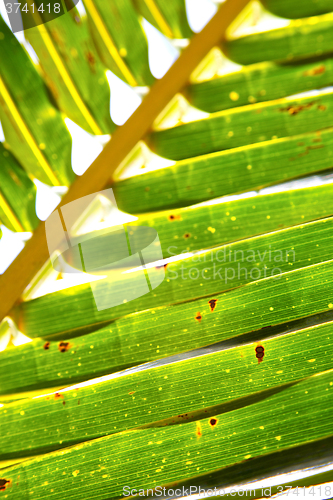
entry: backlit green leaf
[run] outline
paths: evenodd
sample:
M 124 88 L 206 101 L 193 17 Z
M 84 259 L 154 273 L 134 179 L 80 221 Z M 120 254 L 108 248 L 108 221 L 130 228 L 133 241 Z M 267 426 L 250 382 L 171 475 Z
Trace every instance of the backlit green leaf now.
M 148 58 L 148 47 L 146 38 L 133 6 L 130 0 L 114 0 L 111 2 L 105 2 L 105 0 L 83 0 L 90 24 L 92 35 L 98 49 L 101 58 L 109 69 L 120 78 L 132 86 L 143 86 L 152 84 L 154 79 L 149 69 Z
M 113 187 L 119 208 L 125 212 L 136 213 L 186 206 L 221 196 L 260 188 L 300 176 L 331 168 L 332 162 L 333 129 L 327 129 L 319 133 L 309 133 L 231 149 L 221 152 L 208 154 L 187 160 L 179 161 L 175 165 L 116 181 Z
M 262 400 L 226 413 L 213 415 L 217 421 L 215 426 L 210 425 L 211 419 L 204 419 L 199 422 L 191 422 L 167 427 L 142 429 L 119 433 L 82 444 L 20 464 L 6 470 L 4 475 L 7 498 L 15 498 L 22 493 L 33 491 L 35 498 L 48 498 L 52 489 L 54 499 L 63 499 L 63 492 L 65 488 L 67 499 L 76 499 L 85 495 L 92 499 L 118 498 L 124 494 L 124 486 L 139 489 L 154 488 L 176 482 L 179 487 L 179 477 L 184 480 L 201 475 L 202 482 L 212 471 L 255 457 L 266 456 L 280 450 L 286 450 L 311 441 L 315 448 L 317 440 L 332 437 L 331 409 L 333 402 L 333 371 L 327 371 L 285 388 L 268 397 L 262 392 Z M 61 399 L 52 403 L 63 406 Z M 80 406 L 76 405 L 76 414 L 81 410 Z M 91 476 L 90 482 L 84 479 Z M 66 405 L 62 408 L 66 413 Z
M 53 13 L 49 14 L 46 8 L 43 13 L 29 7 L 30 16 L 38 22 L 42 20 L 49 21 L 26 30 L 26 36 L 38 56 L 43 72 L 43 76 L 59 107 L 67 116 L 87 131 L 97 135 L 111 133 L 115 127 L 111 120 L 109 108 L 110 104 L 110 90 L 104 67 L 100 61 L 99 57 L 90 37 L 86 18 L 80 18 L 77 8 L 72 8 L 68 13 L 52 20 Z M 38 4 L 42 4 L 42 0 L 38 0 Z
M 19 304 L 16 311 L 17 319 L 21 328 L 29 336 L 47 336 L 55 334 L 69 338 L 85 327 L 103 322 L 108 322 L 126 314 L 165 304 L 165 299 L 162 291 L 165 286 L 168 295 L 171 291 L 171 286 L 164 284 L 146 294 L 139 292 L 135 296 L 135 289 L 141 290 L 142 271 L 118 275 L 111 284 L 106 280 L 100 282 L 110 300 L 110 309 L 97 310 L 96 303 L 90 284 L 76 286 Z M 182 226 L 173 225 L 176 221 L 162 218 L 161 233 L 154 219 L 148 224 L 157 229 L 165 256 L 178 255 L 185 250 L 199 250 L 208 246 L 213 246 L 214 236 L 220 245 L 247 235 L 260 234 L 258 223 L 252 218 L 255 230 L 251 232 L 251 227 L 248 222 L 249 214 L 260 213 L 260 202 L 279 200 L 282 207 L 282 199 L 291 200 L 283 206 L 289 218 L 293 211 L 298 216 L 299 223 L 308 219 L 302 210 L 302 205 L 296 205 L 297 196 L 302 203 L 302 197 L 310 195 L 310 189 L 306 189 L 255 198 L 255 206 L 252 198 L 231 202 L 235 207 L 234 215 L 224 210 L 230 208 L 221 203 L 224 214 L 221 228 L 208 226 L 207 213 L 211 212 L 214 216 L 214 221 L 217 215 L 216 206 L 193 210 L 193 217 L 197 216 L 193 226 L 193 233 L 175 233 Z M 125 289 L 131 290 L 133 300 L 119 304 L 118 295 L 117 278 Z M 272 225 L 271 216 L 265 210 L 264 223 L 267 231 Z M 148 273 L 151 279 L 155 276 L 160 276 L 164 269 L 151 268 Z M 89 242 L 92 242 L 92 258 L 96 249 L 95 241 L 89 239 L 86 243 L 89 254 Z M 276 214 L 275 230 L 281 223 L 281 212 Z M 194 292 L 190 292 L 190 297 L 204 295 L 200 288 Z M 311 210 L 315 208 L 314 199 L 310 205 L 307 197 L 306 206 Z M 244 221 L 237 219 L 237 209 L 243 213 Z M 206 216 L 203 220 L 204 228 L 199 226 L 199 215 Z M 204 279 L 198 271 L 199 282 L 204 283 Z M 226 222 L 230 227 L 230 235 L 228 238 Z M 331 185 L 324 186 L 331 194 Z M 170 297 L 167 303 L 174 303 L 174 298 Z M 320 202 L 325 204 L 326 211 L 327 206 L 321 195 Z M 231 281 L 235 278 L 236 269 L 232 270 L 233 277 Z M 233 288 L 232 282 L 224 289 Z M 225 275 L 221 278 L 228 281 L 229 276 Z M 224 235 L 224 242 L 221 238 L 219 231 Z M 169 237 L 169 242 L 164 238 L 164 234 Z M 291 263 L 285 262 L 289 269 Z M 193 267 L 190 259 L 188 266 Z M 282 262 L 275 262 L 277 267 Z M 239 205 L 240 201 L 248 203 Z M 101 259 L 106 256 L 102 252 Z M 163 235 L 163 225 L 166 231 Z M 186 245 L 192 238 L 192 243 Z M 170 277 L 173 273 L 170 267 Z M 313 192 L 319 188 L 312 188 Z M 181 242 L 177 246 L 179 238 Z M 183 298 L 181 290 L 180 295 Z
M 246 35 L 236 38 L 230 38 L 223 43 L 223 50 L 228 57 L 239 64 L 250 64 L 264 61 L 285 60 L 289 61 L 295 59 L 326 54 L 332 52 L 333 33 L 333 13 L 329 13 L 318 17 L 311 17 L 300 20 L 291 21 L 290 25 L 285 27 L 258 33 Z
M 178 332 L 178 342 L 168 341 L 164 328 L 155 323 L 166 324 L 169 336 L 174 334 L 167 324 L 174 314 L 166 308 L 141 314 L 141 326 L 135 325 L 136 315 L 131 315 L 101 328 L 88 335 L 59 342 L 49 342 L 40 340 L 0 353 L 1 394 L 71 383 L 109 373 L 186 350 L 201 347 L 207 343 L 222 340 L 219 336 L 206 340 L 206 336 L 200 336 L 199 316 L 194 311 L 194 317 L 187 319 L 190 326 Z M 201 297 L 209 297 L 200 301 L 204 310 L 211 311 L 213 319 L 221 304 L 212 299 L 212 295 L 253 282 L 261 278 L 329 260 L 332 255 L 331 239 L 333 219 L 324 220 L 242 241 L 167 265 L 165 281 L 151 294 L 136 300 L 136 308 L 154 307 L 170 302 L 174 304 Z M 23 326 L 32 336 L 42 328 L 69 328 L 63 335 L 68 336 L 80 317 L 88 323 L 95 320 L 93 305 L 89 310 L 86 304 L 91 293 L 88 288 L 75 287 L 75 295 L 62 292 L 26 303 L 23 309 Z M 109 317 L 133 310 L 134 302 L 109 311 Z M 66 315 L 66 305 L 76 318 L 65 324 L 63 317 L 59 323 L 57 317 L 59 309 Z M 156 342 L 151 342 L 151 333 L 147 339 L 146 329 L 153 329 Z M 11 377 L 9 367 L 21 374 L 14 379 Z M 73 296 L 79 297 L 86 309 L 79 307 Z M 198 335 L 188 335 L 194 328 Z M 179 347 L 180 338 L 187 343 Z M 150 319 L 157 313 L 159 320 Z M 176 311 L 183 310 L 181 304 Z
M 28 173 L 33 175 L 43 182 L 52 185 L 69 185 L 73 180 L 75 176 L 71 166 L 71 137 L 60 114 L 50 103 L 45 86 L 28 55 L 0 16 L 0 57 L 1 61 L 0 78 L 0 116 L 6 140 L 13 153 Z
M 273 13 L 278 16 L 289 18 L 296 19 L 303 17 L 314 16 L 331 12 L 333 8 L 331 0 L 305 0 L 301 2 L 297 0 L 261 0 L 264 6 Z
M 308 61 L 295 63 L 280 63 L 266 62 L 248 66 L 238 71 L 205 81 L 190 84 L 184 91 L 185 96 L 192 105 L 207 112 L 215 112 L 257 102 L 263 102 L 284 97 L 298 93 L 331 85 L 333 78 L 333 59 L 328 57 L 321 57 Z
M 171 0 L 166 2 L 163 0 L 132 0 L 138 10 L 138 12 L 167 37 L 172 38 L 188 38 L 193 34 L 189 26 L 186 13 L 185 0 Z
M 0 143 L 0 219 L 11 231 L 32 231 L 37 227 L 39 220 L 36 215 L 35 209 L 36 197 L 36 188 L 34 184 L 9 151 L 5 149 L 2 143 Z
M 321 94 L 294 99 L 283 99 L 236 108 L 215 113 L 206 118 L 166 129 L 153 131 L 148 138 L 148 144 L 153 151 L 161 156 L 177 160 L 193 157 L 205 154 L 278 138 L 292 136 L 303 133 L 316 131 L 333 125 L 332 111 L 333 107 L 333 92 L 326 92 Z

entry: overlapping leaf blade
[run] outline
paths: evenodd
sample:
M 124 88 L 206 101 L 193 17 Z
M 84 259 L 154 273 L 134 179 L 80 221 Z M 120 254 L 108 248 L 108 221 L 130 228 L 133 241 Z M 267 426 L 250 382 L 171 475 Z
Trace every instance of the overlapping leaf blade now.
M 137 15 L 130 0 L 118 0 L 111 2 L 106 2 L 102 0 L 84 0 L 84 5 L 87 13 L 91 28 L 92 35 L 98 49 L 101 58 L 109 69 L 120 78 L 132 86 L 140 86 L 151 85 L 154 80 L 149 68 L 148 59 L 148 47 L 146 38 L 138 19 Z
M 308 61 L 293 63 L 281 63 L 265 62 L 247 66 L 238 71 L 204 81 L 190 84 L 184 90 L 184 94 L 191 104 L 198 108 L 211 113 L 256 102 L 263 102 L 284 97 L 298 93 L 331 85 L 333 78 L 333 58 L 321 56 Z
M 185 0 L 172 0 L 168 2 L 161 0 L 132 0 L 134 4 L 137 8 L 139 13 L 167 37 L 172 38 L 188 38 L 193 34 L 189 26 L 186 13 Z
M 291 21 L 289 26 L 259 33 L 246 35 L 236 38 L 226 40 L 223 44 L 223 50 L 228 57 L 237 63 L 246 65 L 264 61 L 286 60 L 290 61 L 296 59 L 332 53 L 333 28 L 333 12 L 322 16 L 306 18 L 301 20 Z
M 138 213 L 186 206 L 222 196 L 260 188 L 319 171 L 331 168 L 333 163 L 330 145 L 333 140 L 332 129 L 326 129 L 319 134 L 315 132 L 287 138 L 277 139 L 249 146 L 248 145 L 177 162 L 175 165 L 116 181 L 113 188 L 120 209 L 130 213 Z
M 36 197 L 36 188 L 34 184 L 9 151 L 5 149 L 2 143 L 0 144 L 0 221 L 13 231 L 32 231 L 37 227 L 39 220 L 36 215 L 35 209 Z
M 90 37 L 86 18 L 81 18 L 75 7 L 62 16 L 52 19 L 53 13 L 49 14 L 46 8 L 43 13 L 29 7 L 29 15 L 39 23 L 42 19 L 49 22 L 29 28 L 26 32 L 26 36 L 36 53 L 43 71 L 43 76 L 59 107 L 67 116 L 87 131 L 97 135 L 111 133 L 115 127 L 111 120 L 109 108 L 110 102 L 110 90 L 104 67 L 100 60 L 94 45 Z
M 298 18 L 314 16 L 327 13 L 332 11 L 332 4 L 330 0 L 307 0 L 300 2 L 296 0 L 262 0 L 263 5 L 269 10 L 273 13 L 278 16 L 294 19 L 298 19 Z
M 71 137 L 59 112 L 51 104 L 43 80 L 37 72 L 30 58 L 0 16 L 0 56 L 1 60 L 0 85 L 0 115 L 6 141 L 14 154 L 28 173 L 36 177 L 43 182 L 52 185 L 69 185 L 75 177 L 71 165 Z
M 148 136 L 148 144 L 153 151 L 161 156 L 175 160 L 180 160 L 219 151 L 279 138 L 292 136 L 308 132 L 314 132 L 333 125 L 332 115 L 333 99 L 333 92 L 326 91 L 325 93 L 292 99 L 282 99 L 242 107 L 215 113 L 204 119 L 198 120 L 163 130 L 156 130 Z
M 179 263 L 169 264 L 166 270 L 166 279 L 155 292 L 155 296 L 142 297 L 141 307 L 155 307 L 159 304 L 177 303 L 195 299 L 200 295 L 204 297 L 249 283 L 261 277 L 283 272 L 330 260 L 332 255 L 331 235 L 332 231 L 332 219 L 325 219 L 317 222 L 242 241 L 184 260 Z M 151 313 L 143 314 L 140 328 L 136 327 L 136 333 L 132 333 L 135 314 L 117 321 L 97 330 L 93 333 L 63 342 L 49 342 L 38 340 L 15 349 L 9 349 L 0 354 L 0 376 L 2 381 L 1 394 L 66 384 L 115 371 L 180 352 L 178 345 L 168 346 L 168 339 L 163 340 L 164 329 L 161 325 L 155 335 L 156 342 L 147 342 L 145 329 L 150 330 Z M 191 338 L 187 340 L 187 350 L 201 347 L 207 343 L 204 336 L 200 337 L 192 334 Z M 53 312 L 58 310 L 43 300 L 43 310 L 52 325 L 56 320 Z M 196 326 L 193 318 L 188 318 L 189 325 L 194 325 L 178 333 L 178 338 L 188 338 L 188 332 L 194 328 L 200 335 L 200 325 Z M 210 304 L 208 297 L 204 303 L 204 310 L 211 310 L 214 315 L 221 308 L 219 303 Z M 159 316 L 161 324 L 166 323 L 173 312 L 165 308 Z M 22 376 L 12 379 L 8 369 L 16 366 Z M 63 298 L 59 293 L 57 307 L 65 307 L 60 303 L 70 300 L 64 292 Z M 77 294 L 84 302 L 88 291 L 77 288 Z M 39 325 L 41 325 L 41 311 L 35 313 Z M 92 321 L 92 313 L 86 313 L 85 321 Z M 72 323 L 67 325 L 70 331 L 76 323 Z M 217 336 L 209 342 L 223 340 Z M 21 368 L 22 358 L 25 362 L 25 367 Z M 111 356 L 105 356 L 105 352 L 109 352 Z M 77 306 L 71 302 L 73 309 Z M 28 330 L 33 332 L 33 326 Z M 147 318 L 146 325 L 143 317 Z
M 30 336 L 49 336 L 54 334 L 65 335 L 69 338 L 88 326 L 105 322 L 109 322 L 116 318 L 132 312 L 138 311 L 153 307 L 158 307 L 165 303 L 165 297 L 169 297 L 167 303 L 174 303 L 173 296 L 177 293 L 181 301 L 182 290 L 175 286 L 171 289 L 167 282 L 158 288 L 129 302 L 111 306 L 118 303 L 116 299 L 119 292 L 106 284 L 110 298 L 110 309 L 97 310 L 94 296 L 89 283 L 49 294 L 20 304 L 17 310 L 17 321 L 21 328 Z M 213 245 L 214 238 L 217 244 L 225 243 L 252 234 L 250 226 L 237 219 L 237 209 L 242 211 L 244 219 L 248 219 L 248 212 L 243 209 L 247 206 L 251 214 L 260 213 L 260 201 L 263 203 L 278 200 L 280 204 L 283 199 L 288 199 L 293 192 L 291 205 L 285 205 L 287 217 L 290 221 L 291 207 L 298 218 L 299 223 L 310 219 L 299 211 L 300 206 L 295 205 L 298 195 L 301 202 L 306 200 L 301 198 L 310 194 L 309 189 L 299 191 L 280 193 L 258 198 L 259 204 L 253 204 L 253 198 L 245 199 L 240 207 L 238 202 L 231 202 L 235 207 L 235 215 L 223 204 L 221 205 L 227 225 L 222 218 L 222 228 L 217 228 L 207 225 L 207 213 L 214 212 L 216 206 L 193 210 L 192 215 L 197 219 L 193 227 L 194 233 L 184 233 L 190 237 L 181 238 L 182 232 L 175 241 L 175 231 L 178 231 L 185 221 L 180 221 L 181 225 L 177 227 L 170 225 L 179 221 L 170 220 L 164 215 L 165 220 L 162 219 L 160 238 L 164 255 L 168 257 L 179 254 L 185 250 L 196 250 Z M 132 289 L 141 282 L 141 270 L 135 273 L 122 274 L 123 286 L 127 283 Z M 264 225 L 266 232 L 269 227 L 276 230 L 283 220 L 280 212 L 274 227 L 274 222 L 266 212 Z M 206 294 L 194 283 L 193 290 L 189 289 L 190 296 L 186 299 Z M 207 233 L 201 232 L 199 215 L 204 216 L 203 223 Z M 313 204 L 309 204 L 309 197 L 306 201 L 310 213 L 316 206 L 312 197 Z M 164 271 L 160 269 L 153 268 L 149 271 L 155 275 Z M 159 231 L 158 219 L 149 223 Z M 221 285 L 220 290 L 232 288 L 237 285 L 228 284 L 225 288 Z M 92 242 L 92 253 L 97 249 L 93 240 L 87 240 Z M 258 223 L 252 220 L 257 229 L 256 234 L 260 233 Z M 331 191 L 331 185 L 324 186 L 329 194 Z M 327 211 L 327 205 L 321 195 L 320 202 L 324 204 Z M 227 235 L 227 228 L 230 223 L 230 236 Z M 173 272 L 170 267 L 170 277 L 174 277 Z M 112 293 L 115 293 L 115 301 L 112 301 Z M 57 313 L 60 306 L 62 317 Z M 318 188 L 313 188 L 312 194 L 317 190 L 319 195 Z M 197 271 L 203 284 L 204 279 Z M 285 262 L 288 269 L 290 262 Z M 189 260 L 189 267 L 193 264 Z M 207 290 L 206 295 L 212 293 Z M 319 194 L 323 192 L 322 186 Z M 181 242 L 178 246 L 178 238 Z M 172 296 L 168 295 L 172 290 Z M 216 222 L 215 213 L 213 217 Z
M 35 498 L 45 498 L 53 492 L 54 499 L 62 498 L 64 488 L 68 499 L 77 498 L 79 485 L 81 495 L 89 495 L 93 499 L 118 498 L 124 494 L 124 486 L 134 484 L 137 489 L 146 489 L 169 484 L 201 475 L 201 481 L 213 471 L 257 456 L 266 456 L 277 451 L 289 449 L 312 441 L 314 448 L 317 440 L 332 437 L 331 411 L 333 394 L 331 370 L 298 383 L 269 396 L 250 405 L 216 416 L 217 424 L 212 427 L 209 419 L 156 429 L 150 428 L 121 433 L 95 440 L 9 468 L 4 475 L 9 484 L 6 493 L 10 499 L 20 492 L 34 491 Z M 95 486 L 91 488 L 91 482 L 84 480 L 90 473 Z M 184 452 L 179 453 L 180 444 Z
M 333 357 L 331 346 L 333 328 L 331 323 L 263 341 L 265 352 L 264 361 L 258 366 L 255 350 L 256 344 L 245 345 L 168 365 L 137 372 L 86 387 L 76 388 L 53 395 L 13 403 L 0 410 L 1 420 L 2 459 L 46 452 L 76 443 L 164 420 L 170 424 L 204 417 L 207 412 L 212 415 L 227 412 L 242 404 L 239 399 L 252 396 L 256 400 L 257 395 L 265 390 L 280 388 L 305 378 L 331 369 Z M 30 431 L 44 428 L 48 431 L 36 433 L 33 444 L 30 437 Z M 313 346 L 313 335 L 317 345 Z
M 247 332 L 269 326 L 283 323 L 331 310 L 332 306 L 330 293 L 331 287 L 330 275 L 332 266 L 332 260 L 325 263 L 258 280 L 225 293 L 214 294 L 210 296 L 176 304 L 171 307 L 166 306 L 146 310 L 137 315 L 123 316 L 115 325 L 111 325 L 112 335 L 118 335 L 117 329 L 135 325 L 136 336 L 141 331 L 146 333 L 146 343 L 153 345 L 156 341 L 156 349 L 160 352 L 168 345 L 167 355 L 188 350 L 190 345 L 188 338 L 191 331 L 191 342 L 200 339 L 200 345 L 206 345 Z M 80 328 L 96 325 L 96 317 L 92 313 L 94 305 L 93 297 L 87 296 L 82 302 L 82 309 L 77 308 L 74 315 L 63 324 L 56 323 L 53 315 L 53 324 L 40 314 L 43 320 L 40 324 L 40 336 L 55 336 L 59 338 L 69 338 L 80 333 Z M 103 311 L 99 311 L 100 322 L 110 323 L 113 318 L 108 310 L 108 314 Z M 34 321 L 30 318 L 26 331 L 30 336 L 34 336 Z M 210 299 L 219 303 L 212 314 Z M 79 314 L 83 315 L 84 307 L 88 311 L 81 321 Z M 52 306 L 46 309 L 49 316 L 52 312 Z M 177 340 L 176 346 L 170 346 Z M 77 317 L 77 323 L 72 326 Z
M 91 439 L 85 443 L 4 469 L 0 479 L 0 488 L 10 498 L 62 498 L 66 490 L 66 499 L 95 498 L 121 498 L 126 483 L 145 488 L 173 483 L 214 484 L 218 480 L 239 481 L 240 470 L 248 481 L 256 477 L 260 463 L 263 472 L 275 474 L 287 464 L 296 464 L 302 452 L 319 459 L 332 442 L 332 377 L 331 322 L 319 325 L 315 322 L 332 321 L 333 298 L 332 293 L 331 219 L 302 224 L 332 214 L 330 185 L 281 193 L 141 216 L 133 225 L 154 227 L 160 236 L 164 258 L 189 250 L 212 249 L 205 256 L 214 257 L 212 262 L 186 260 L 166 267 L 168 281 L 152 294 L 114 309 L 113 316 L 97 313 L 89 285 L 66 290 L 24 303 L 16 310 L 22 329 L 31 336 L 52 335 L 70 339 L 68 343 L 37 340 L 16 350 L 9 349 L 0 356 L 4 394 L 16 398 L 11 392 L 43 387 L 56 387 L 56 379 L 63 384 L 136 365 L 228 339 L 218 354 L 214 345 L 186 362 L 176 357 L 170 365 L 129 372 L 117 378 L 83 388 L 44 398 L 7 404 L 2 409 L 4 417 L 0 435 L 3 439 L 2 457 L 27 456 Z M 175 166 L 175 175 L 167 187 L 169 194 L 159 201 L 159 175 L 170 170 L 148 175 L 156 184 L 141 206 L 141 210 L 181 206 L 218 196 L 252 189 L 330 167 L 330 130 L 314 133 L 331 125 L 331 95 L 327 93 L 308 100 L 286 100 L 240 109 L 241 118 L 234 121 L 235 111 L 219 123 L 220 115 L 189 125 L 194 127 L 184 140 L 182 132 L 187 125 L 176 127 L 174 136 L 167 130 L 153 133 L 150 139 L 156 151 L 166 156 L 185 158 L 239 146 L 245 147 L 231 152 L 229 169 L 240 167 L 215 192 L 212 185 L 219 172 L 220 158 L 229 158 L 228 153 L 207 158 L 198 158 Z M 229 242 L 232 250 L 265 252 L 265 248 L 296 254 L 296 260 L 282 259 L 275 263 L 282 268 L 283 275 L 252 279 L 241 277 L 210 282 L 204 273 L 213 272 L 220 245 Z M 318 39 L 314 41 L 316 20 L 303 22 L 311 30 L 308 39 L 299 41 L 299 33 L 284 31 L 287 39 L 299 44 L 292 57 L 316 50 L 329 40 L 330 17 L 319 19 Z M 266 253 L 258 262 L 242 262 L 243 272 L 258 271 L 261 265 L 271 272 L 275 264 Z M 193 165 L 203 167 L 193 194 L 187 197 L 183 186 L 189 174 L 198 174 Z M 18 368 L 20 355 L 25 356 L 26 365 L 14 382 L 9 380 L 6 371 L 9 362 Z M 278 163 L 269 170 L 269 162 L 285 143 L 289 145 L 280 157 L 284 170 L 278 174 Z M 117 198 L 126 198 L 135 187 L 133 179 L 124 182 Z M 259 342 L 265 346 L 264 361 L 258 364 L 254 351 Z M 309 63 L 312 81 L 326 73 Z M 264 151 L 266 168 L 259 167 L 260 157 L 250 153 Z M 191 279 L 192 263 L 202 277 L 199 281 Z M 221 268 L 235 270 L 237 264 L 224 261 Z M 204 178 L 204 168 L 211 167 L 212 182 Z M 155 2 L 162 10 L 177 4 Z M 185 275 L 173 280 L 173 274 L 185 268 Z M 262 39 L 266 43 L 274 37 L 275 30 Z M 105 249 L 102 244 L 96 258 L 102 258 Z M 141 180 L 140 191 L 149 178 L 142 175 Z M 300 226 L 283 231 L 278 230 L 296 224 Z M 31 430 L 35 430 L 33 442 L 29 441 Z M 199 420 L 205 416 L 213 416 L 214 420 Z M 95 439 L 112 431 L 114 435 Z M 313 131 L 306 137 L 294 137 Z M 248 143 L 262 143 L 249 148 Z M 51 360 L 53 367 L 45 374 Z

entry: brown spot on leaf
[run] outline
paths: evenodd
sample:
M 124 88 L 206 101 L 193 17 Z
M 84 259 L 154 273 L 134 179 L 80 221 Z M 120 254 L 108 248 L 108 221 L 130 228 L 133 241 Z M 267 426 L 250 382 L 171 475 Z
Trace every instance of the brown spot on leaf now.
M 191 236 L 190 233 L 186 233 L 184 236 L 185 239 L 189 238 Z
M 80 401 L 79 399 L 77 404 L 80 405 Z
M 59 341 L 58 348 L 60 352 L 65 352 L 69 350 L 71 346 L 72 345 L 68 342 L 62 342 L 64 341 L 60 342 Z
M 202 317 L 200 312 L 197 312 L 197 316 L 196 314 L 195 318 L 199 323 L 201 321 Z
M 208 303 L 210 307 L 211 312 L 213 312 L 216 306 L 217 300 L 218 299 L 212 299 L 208 301 Z
M 92 70 L 95 71 L 95 63 L 96 63 L 94 55 L 93 56 L 92 52 L 89 51 L 85 53 L 86 57 L 86 58 Z
M 132 391 L 127 394 L 132 395 L 136 392 L 136 391 Z
M 163 264 L 159 266 L 155 266 L 156 269 L 161 269 L 163 267 L 166 269 L 168 265 L 168 263 L 164 264 Z
M 66 403 L 64 400 L 62 404 L 65 405 Z
M 321 145 L 313 146 L 307 146 L 305 151 L 306 152 L 300 153 L 296 156 L 301 157 L 308 155 L 311 150 L 314 150 L 323 148 L 324 146 L 322 143 Z
M 280 108 L 280 111 L 283 112 L 287 112 L 291 115 L 296 115 L 300 112 L 306 109 L 310 109 L 315 103 L 316 102 L 310 102 L 310 103 L 302 105 L 290 105 L 284 108 Z
M 181 219 L 180 215 L 178 215 L 170 214 L 168 217 L 168 218 L 170 221 L 179 220 Z
M 11 486 L 12 482 L 9 478 L 9 480 L 2 478 L 0 478 L 0 491 L 4 491 L 7 488 Z
M 199 439 L 202 435 L 202 431 L 201 424 L 202 423 L 198 422 L 196 424 L 196 435 Z
M 58 393 L 55 393 L 54 398 L 56 400 L 60 399 L 64 399 L 64 396 L 60 393 L 56 392 Z
M 48 350 L 50 346 L 50 342 L 46 342 L 43 347 L 45 350 Z
M 260 345 L 258 345 L 255 349 L 257 360 L 258 358 L 258 363 L 262 362 L 263 361 L 264 353 L 264 347 Z
M 315 68 L 313 68 L 304 72 L 303 71 L 303 76 L 313 76 L 317 75 L 322 74 L 324 73 L 326 68 L 324 67 L 326 66 L 322 65 Z
M 209 420 L 209 424 L 213 427 L 218 423 L 218 419 L 217 419 L 213 417 Z

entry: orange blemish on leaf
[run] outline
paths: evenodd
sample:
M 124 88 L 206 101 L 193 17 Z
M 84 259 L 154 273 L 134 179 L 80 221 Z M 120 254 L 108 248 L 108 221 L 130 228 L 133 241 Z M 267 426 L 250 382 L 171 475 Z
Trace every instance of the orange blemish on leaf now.
M 211 419 L 210 417 L 209 423 L 211 427 L 217 426 L 215 425 L 218 423 L 218 419 L 213 417 Z
M 197 314 L 195 318 L 198 322 L 200 322 L 202 318 L 201 313 L 199 312 L 197 312 Z
M 60 342 L 59 341 L 58 348 L 60 352 L 65 352 L 67 351 L 72 347 L 70 343 L 68 342 L 62 342 L 64 341 Z
M 55 393 L 54 398 L 55 400 L 60 399 L 64 399 L 64 396 L 60 393 Z
M 91 66 L 93 67 L 94 66 L 96 61 L 95 62 L 95 58 L 93 54 L 89 51 L 86 54 L 86 56 L 87 60 L 90 65 Z
M 326 68 L 324 67 L 326 66 L 322 65 L 321 66 L 308 70 L 304 72 L 303 71 L 303 76 L 313 76 L 317 75 L 322 74 L 324 73 Z
M 170 214 L 168 217 L 169 220 L 171 221 L 175 220 L 179 220 L 181 219 L 180 215 L 178 215 Z
M 136 391 L 132 391 L 127 394 L 132 395 L 136 392 Z
M 199 439 L 202 435 L 202 431 L 201 424 L 202 423 L 198 422 L 196 424 L 196 435 Z
M 50 342 L 46 342 L 43 347 L 45 350 L 48 350 L 50 346 Z
M 310 102 L 310 103 L 302 105 L 291 105 L 284 108 L 280 108 L 280 111 L 283 112 L 287 112 L 291 115 L 295 115 L 304 110 L 307 109 L 311 108 L 315 103 L 316 102 Z

